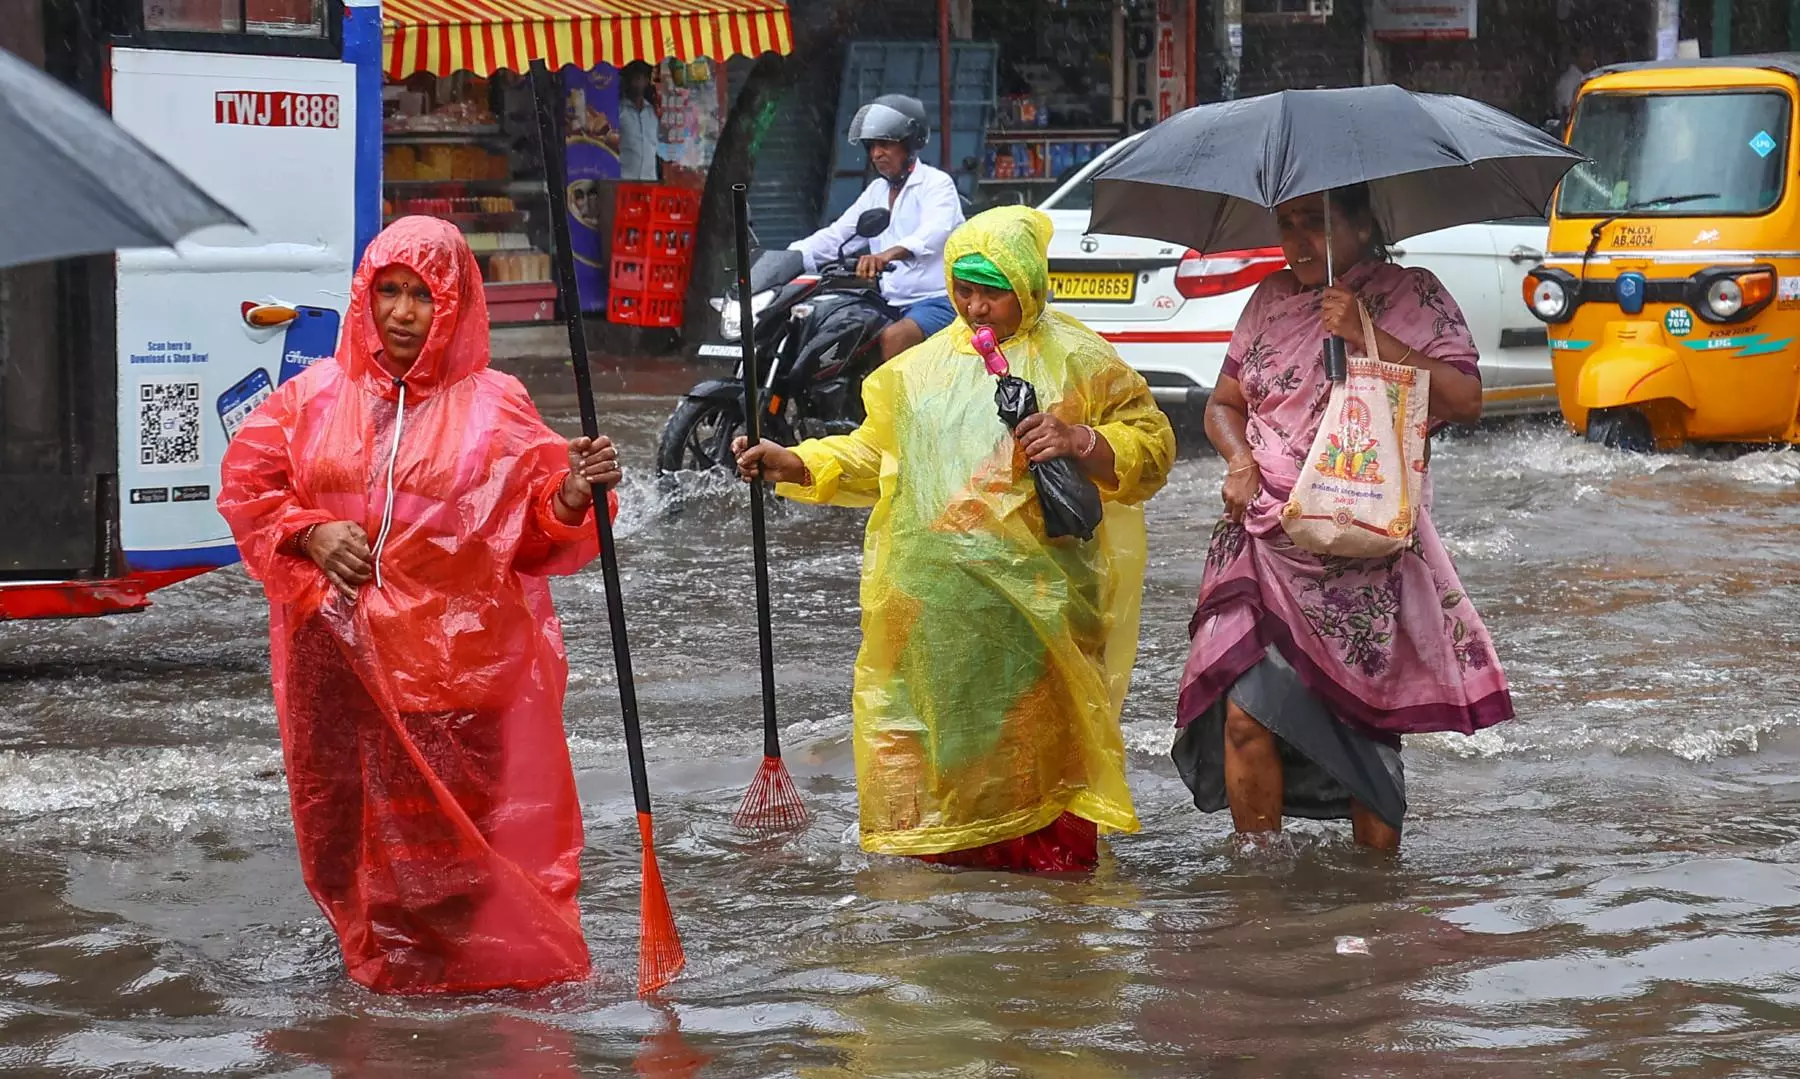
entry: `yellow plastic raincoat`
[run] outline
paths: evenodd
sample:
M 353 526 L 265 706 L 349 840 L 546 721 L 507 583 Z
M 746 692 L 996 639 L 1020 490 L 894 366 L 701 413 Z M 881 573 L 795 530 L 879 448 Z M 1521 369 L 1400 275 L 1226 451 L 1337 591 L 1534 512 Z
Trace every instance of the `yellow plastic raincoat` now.
M 1139 828 L 1126 782 L 1119 718 L 1135 654 L 1147 546 L 1141 503 L 1163 486 L 1175 452 L 1174 434 L 1145 383 L 1104 340 L 1071 317 L 1045 310 L 1051 221 L 1035 210 L 1009 206 L 979 215 L 954 232 L 945 246 L 946 267 L 973 251 L 985 255 L 1006 275 L 1024 310 L 1021 328 L 1002 348 L 1014 373 L 1035 385 L 1041 407 L 1070 424 L 1091 424 L 1114 450 L 1118 483 L 1102 489 L 1105 517 L 1093 540 L 1047 539 L 1026 459 L 995 410 L 995 382 L 970 344 L 971 329 L 963 320 L 878 369 L 864 382 L 865 423 L 852 434 L 805 442 L 795 449 L 811 472 L 810 486 L 782 484 L 777 493 L 794 500 L 875 508 L 868 523 L 861 590 L 863 641 L 854 676 L 855 745 L 864 847 L 878 853 L 917 855 L 963 850 L 1034 833 L 1067 811 L 1113 831 Z

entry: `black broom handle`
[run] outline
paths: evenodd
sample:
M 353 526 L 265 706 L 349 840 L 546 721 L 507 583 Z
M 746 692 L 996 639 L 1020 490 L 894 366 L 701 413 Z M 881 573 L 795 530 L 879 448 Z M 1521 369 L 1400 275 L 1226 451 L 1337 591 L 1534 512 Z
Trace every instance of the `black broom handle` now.
M 559 104 L 551 74 L 542 60 L 531 63 L 531 82 L 539 153 L 545 172 L 559 304 L 566 322 L 584 435 L 591 439 L 600 436 L 568 225 Z M 594 511 L 606 601 L 635 806 L 639 814 L 651 813 L 648 783 L 613 530 L 604 492 L 596 492 Z
M 747 437 L 751 446 L 760 444 L 762 433 L 762 377 L 756 358 L 749 262 L 750 254 L 747 184 L 733 185 L 737 263 L 737 281 Z M 751 484 L 751 513 L 764 720 L 765 757 L 780 757 L 779 733 L 776 714 L 772 632 L 772 614 L 765 525 L 764 495 L 760 465 L 756 482 Z

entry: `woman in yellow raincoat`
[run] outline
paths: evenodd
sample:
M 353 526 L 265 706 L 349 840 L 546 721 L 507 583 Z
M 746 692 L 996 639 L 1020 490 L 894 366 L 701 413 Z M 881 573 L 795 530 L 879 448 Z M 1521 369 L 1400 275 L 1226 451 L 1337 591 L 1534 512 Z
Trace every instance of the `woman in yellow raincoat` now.
M 1141 504 L 1163 485 L 1175 451 L 1173 432 L 1145 383 L 1104 340 L 1071 317 L 1046 309 L 1051 220 L 1035 210 L 1007 206 L 975 217 L 950 236 L 944 253 L 957 323 L 871 373 L 863 388 L 867 420 L 852 434 L 804 442 L 791 451 L 771 442 L 736 445 L 740 475 L 777 481 L 779 495 L 800 501 L 874 507 L 868 524 L 861 592 L 864 638 L 854 676 L 855 741 L 863 846 L 871 851 L 986 869 L 1088 870 L 1097 862 L 1096 828 L 1134 832 L 1139 826 L 1126 783 L 1119 718 L 1136 650 L 1147 544 Z M 1071 456 L 1100 489 L 1106 512 L 1093 540 L 1047 538 L 1028 462 Z M 971 344 L 972 329 L 991 327 L 1014 374 L 1034 385 L 1043 411 L 1009 432 L 996 413 L 995 382 Z

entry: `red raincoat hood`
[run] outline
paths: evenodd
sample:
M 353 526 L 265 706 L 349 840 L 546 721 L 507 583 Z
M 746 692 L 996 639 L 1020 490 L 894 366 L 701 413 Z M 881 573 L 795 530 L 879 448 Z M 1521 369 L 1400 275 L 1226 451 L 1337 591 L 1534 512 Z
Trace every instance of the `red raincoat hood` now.
M 433 296 L 433 317 L 423 350 L 405 377 L 409 401 L 426 397 L 489 366 L 489 322 L 479 265 L 460 231 L 448 222 L 424 216 L 407 216 L 396 221 L 371 241 L 353 281 L 346 328 L 337 353 L 338 364 L 361 386 L 380 397 L 395 395 L 394 378 L 376 359 L 383 346 L 373 317 L 373 281 L 379 273 L 392 266 L 403 266 L 418 274 L 427 284 Z

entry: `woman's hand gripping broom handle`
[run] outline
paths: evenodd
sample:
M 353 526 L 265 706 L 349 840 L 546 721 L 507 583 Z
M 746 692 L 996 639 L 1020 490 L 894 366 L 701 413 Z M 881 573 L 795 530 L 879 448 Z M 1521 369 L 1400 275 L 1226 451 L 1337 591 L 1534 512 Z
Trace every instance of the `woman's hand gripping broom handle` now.
M 752 538 L 761 671 L 764 735 L 763 760 L 734 817 L 734 825 L 749 831 L 768 835 L 803 828 L 809 819 L 782 758 L 777 717 L 772 635 L 772 615 L 765 526 L 764 493 L 760 470 L 756 481 L 750 485 Z M 746 432 L 751 446 L 760 445 L 762 434 L 762 375 L 757 363 L 750 280 L 747 184 L 733 186 L 737 264 L 737 288 L 740 317 Z
M 638 987 L 640 995 L 652 993 L 668 984 L 684 967 L 685 959 L 655 854 L 650 798 L 612 522 L 602 500 L 596 499 L 594 512 L 632 786 L 642 849 L 642 875 Z M 562 136 L 559 123 L 561 98 L 543 61 L 532 61 L 531 80 L 539 155 L 545 170 L 557 280 L 558 301 L 568 327 L 572 362 L 585 436 L 598 438 L 598 425 L 568 225 Z

